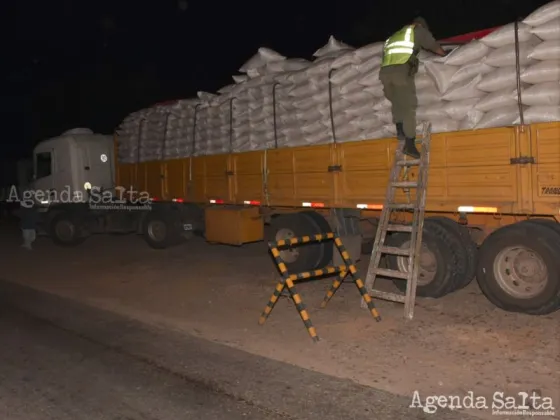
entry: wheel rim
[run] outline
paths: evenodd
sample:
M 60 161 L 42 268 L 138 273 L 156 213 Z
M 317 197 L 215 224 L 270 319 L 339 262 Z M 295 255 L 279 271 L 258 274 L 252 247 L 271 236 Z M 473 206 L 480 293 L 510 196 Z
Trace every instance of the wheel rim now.
M 522 246 L 515 246 L 503 249 L 498 255 L 494 261 L 494 276 L 499 286 L 507 293 L 514 297 L 524 299 L 529 299 L 539 294 L 545 287 L 549 279 L 547 267 L 544 261 L 537 253 L 530 249 Z
M 280 250 L 280 256 L 284 262 L 288 263 L 292 263 L 296 261 L 299 257 L 299 250 L 297 246 L 292 248 Z M 290 239 L 296 236 L 294 232 L 290 229 L 286 228 L 283 228 L 278 230 L 275 236 L 275 241 Z
M 147 231 L 150 239 L 156 242 L 161 242 L 166 239 L 166 234 L 167 228 L 164 222 L 158 220 L 154 220 L 149 223 Z
M 75 227 L 73 223 L 67 220 L 62 220 L 57 223 L 55 227 L 55 231 L 57 238 L 64 242 L 68 242 L 72 241 L 75 236 Z
M 423 242 L 422 246 L 419 264 L 417 284 L 419 286 L 424 286 L 432 282 L 435 278 L 437 271 L 437 260 L 435 255 Z M 397 259 L 397 265 L 400 272 L 408 273 L 408 257 L 399 256 Z M 410 241 L 407 241 L 400 246 L 401 249 L 408 249 L 410 245 Z

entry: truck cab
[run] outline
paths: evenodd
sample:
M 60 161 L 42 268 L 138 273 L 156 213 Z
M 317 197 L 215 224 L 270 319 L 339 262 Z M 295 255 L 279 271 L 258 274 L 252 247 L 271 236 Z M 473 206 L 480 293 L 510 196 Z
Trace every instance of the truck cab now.
M 112 136 L 97 134 L 85 129 L 75 129 L 64 133 L 60 136 L 44 140 L 35 147 L 33 154 L 34 179 L 33 188 L 37 204 L 44 206 L 56 204 L 87 203 L 89 194 L 87 190 L 112 190 L 114 186 L 114 149 Z

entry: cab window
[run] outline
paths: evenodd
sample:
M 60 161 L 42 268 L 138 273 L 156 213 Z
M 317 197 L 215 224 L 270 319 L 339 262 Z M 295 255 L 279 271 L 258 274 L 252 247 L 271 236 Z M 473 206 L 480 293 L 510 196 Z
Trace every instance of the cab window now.
M 42 152 L 35 155 L 35 173 L 37 179 L 43 178 L 52 175 L 52 156 L 50 152 Z

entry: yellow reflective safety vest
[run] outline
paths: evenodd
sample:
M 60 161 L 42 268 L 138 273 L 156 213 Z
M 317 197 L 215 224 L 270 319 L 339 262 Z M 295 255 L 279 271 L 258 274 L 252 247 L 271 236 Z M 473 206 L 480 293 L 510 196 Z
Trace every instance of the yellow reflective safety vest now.
M 407 63 L 414 53 L 414 25 L 409 25 L 404 27 L 389 38 L 385 42 L 383 53 L 382 67 Z

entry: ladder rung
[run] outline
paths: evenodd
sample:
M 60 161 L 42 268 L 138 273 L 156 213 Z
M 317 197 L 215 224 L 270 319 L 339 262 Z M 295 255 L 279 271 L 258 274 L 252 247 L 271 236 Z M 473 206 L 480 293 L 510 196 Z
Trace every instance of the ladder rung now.
M 388 231 L 397 232 L 408 232 L 412 233 L 413 228 L 412 227 L 411 225 L 401 225 L 395 224 L 397 225 L 388 225 L 386 230 Z
M 404 303 L 405 301 L 405 296 L 400 294 L 387 292 L 377 290 L 373 290 L 370 292 L 370 296 L 394 302 Z
M 396 188 L 414 188 L 418 187 L 418 183 L 413 181 L 400 181 L 396 182 L 392 182 L 391 185 Z
M 393 209 L 407 209 L 414 210 L 415 208 L 415 204 L 413 203 L 389 203 L 387 206 L 388 208 Z
M 409 256 L 410 254 L 410 249 L 406 249 L 395 247 L 382 246 L 379 250 L 381 253 L 393 255 L 405 256 Z
M 400 160 L 395 163 L 399 166 L 418 166 L 420 163 L 420 159 L 414 159 L 410 160 Z
M 398 279 L 407 280 L 408 278 L 408 273 L 406 273 L 396 270 L 388 269 L 376 268 L 375 270 L 375 274 L 385 277 Z

